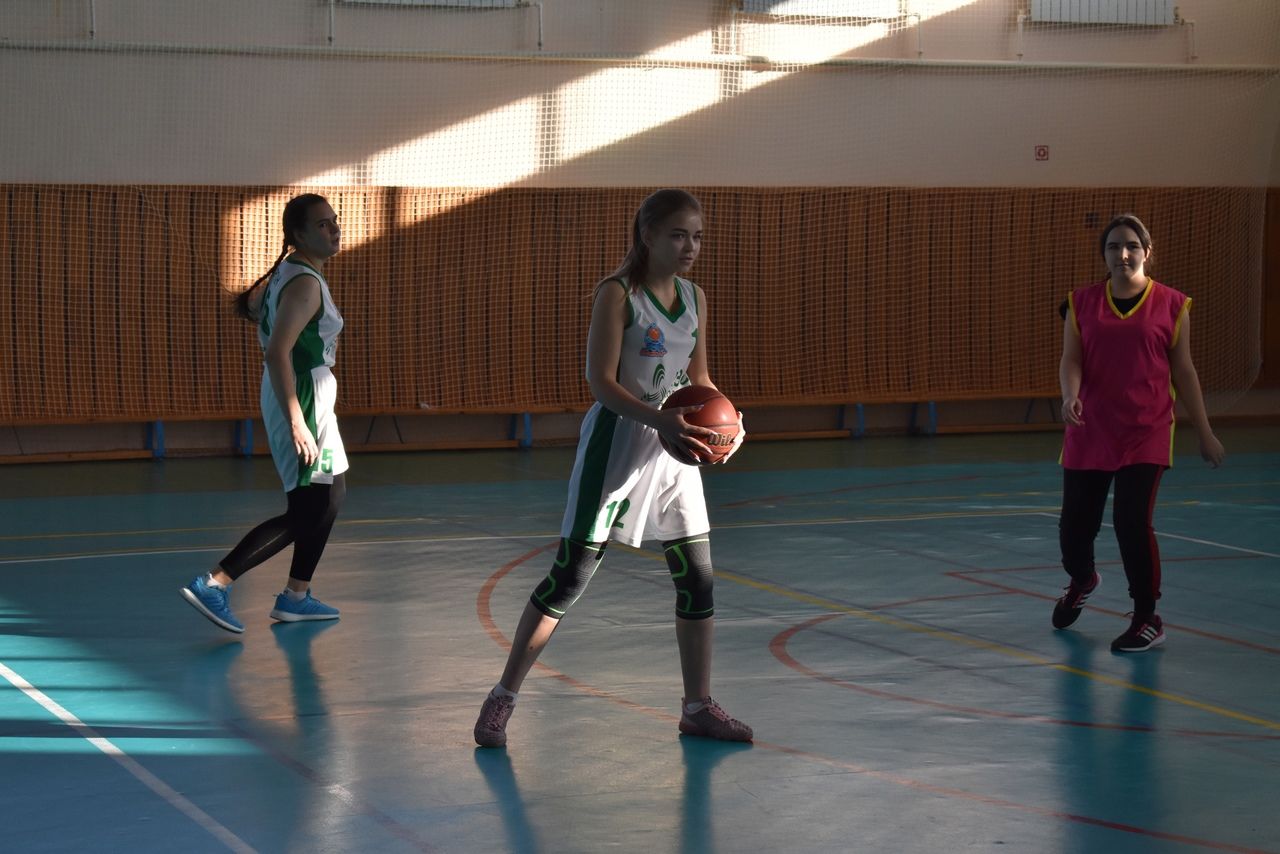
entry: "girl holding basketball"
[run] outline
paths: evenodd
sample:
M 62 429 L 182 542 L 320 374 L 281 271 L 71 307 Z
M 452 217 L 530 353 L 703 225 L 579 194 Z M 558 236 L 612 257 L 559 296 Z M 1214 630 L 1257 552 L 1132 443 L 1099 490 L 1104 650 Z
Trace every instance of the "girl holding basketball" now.
M 1054 607 L 1052 623 L 1058 630 L 1072 625 L 1101 579 L 1094 566 L 1094 542 L 1099 531 L 1109 490 L 1114 482 L 1113 522 L 1134 607 L 1130 627 L 1111 644 L 1112 652 L 1141 652 L 1164 643 L 1163 623 L 1156 610 L 1161 578 L 1159 552 L 1151 524 L 1160 477 L 1171 464 L 1175 393 L 1182 399 L 1198 434 L 1201 456 L 1215 468 L 1222 464 L 1225 452 L 1210 426 L 1190 348 L 1189 297 L 1150 278 L 1145 271 L 1153 249 L 1149 232 L 1136 216 L 1125 214 L 1114 219 L 1102 233 L 1100 251 L 1111 275 L 1106 281 L 1075 290 L 1069 296 L 1060 373 L 1065 433 L 1061 462 L 1064 468 L 1063 502 L 1059 526 L 1063 566 L 1072 579 Z
M 661 540 L 677 593 L 676 628 L 685 695 L 678 729 L 687 734 L 734 741 L 751 741 L 752 729 L 729 715 L 710 697 L 713 613 L 709 525 L 699 470 L 662 450 L 663 440 L 686 455 L 708 455 L 714 431 L 689 424 L 684 417 L 698 407 L 658 408 L 674 389 L 690 384 L 714 388 L 707 368 L 706 297 L 701 288 L 683 278 L 699 254 L 702 231 L 701 205 L 695 197 L 680 189 L 663 189 L 646 198 L 634 217 L 631 248 L 619 268 L 597 285 L 587 341 L 587 378 L 596 401 L 583 420 L 557 556 L 547 577 L 535 588 L 518 625 L 503 675 L 484 702 L 474 729 L 476 743 L 489 748 L 506 745 L 506 727 L 523 681 L 569 607 L 580 596 L 598 566 L 610 539 L 635 547 L 648 538 Z M 739 412 L 739 433 L 727 459 L 743 440 Z
M 295 545 L 287 586 L 276 598 L 271 618 L 287 622 L 337 619 L 340 611 L 310 596 L 310 583 L 344 497 L 347 460 L 335 418 L 336 382 L 331 370 L 343 321 L 333 302 L 323 272 L 325 262 L 339 251 L 341 233 L 334 210 L 323 196 L 305 193 L 288 201 L 283 214 L 283 249 L 270 270 L 236 298 L 237 313 L 256 324 L 265 359 L 260 401 L 272 456 L 287 495 L 287 512 L 257 526 L 207 574 L 201 574 L 180 591 L 185 600 L 220 628 L 240 634 L 245 629 L 229 608 L 228 591 L 235 579 L 291 544 Z

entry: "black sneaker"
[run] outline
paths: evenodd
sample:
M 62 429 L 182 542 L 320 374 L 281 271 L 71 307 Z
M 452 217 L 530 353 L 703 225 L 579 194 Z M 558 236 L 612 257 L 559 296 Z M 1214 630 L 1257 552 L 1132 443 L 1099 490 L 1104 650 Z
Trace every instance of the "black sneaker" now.
M 1142 652 L 1163 644 L 1166 638 L 1161 618 L 1155 614 L 1140 618 L 1135 615 L 1128 630 L 1114 640 L 1111 645 L 1111 650 L 1115 652 L 1130 653 Z
M 1064 594 L 1056 601 L 1052 617 L 1052 624 L 1055 629 L 1063 629 L 1072 625 L 1078 618 L 1088 598 L 1100 585 L 1100 575 L 1095 571 L 1090 582 L 1086 585 L 1082 585 L 1073 580 L 1064 590 Z

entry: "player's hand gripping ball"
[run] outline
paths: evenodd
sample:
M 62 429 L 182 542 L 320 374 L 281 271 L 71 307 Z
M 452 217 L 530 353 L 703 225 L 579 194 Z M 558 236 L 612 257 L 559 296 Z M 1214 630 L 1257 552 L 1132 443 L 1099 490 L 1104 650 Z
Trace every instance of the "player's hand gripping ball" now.
M 697 436 L 712 450 L 710 455 L 698 453 L 682 447 L 676 448 L 662 435 L 661 442 L 664 449 L 683 464 L 708 465 L 719 461 L 732 451 L 739 431 L 739 422 L 737 410 L 729 400 L 717 390 L 707 387 L 690 385 L 676 390 L 663 402 L 662 409 L 692 406 L 702 406 L 698 410 L 685 413 L 682 418 L 689 424 L 714 430 L 715 436 Z

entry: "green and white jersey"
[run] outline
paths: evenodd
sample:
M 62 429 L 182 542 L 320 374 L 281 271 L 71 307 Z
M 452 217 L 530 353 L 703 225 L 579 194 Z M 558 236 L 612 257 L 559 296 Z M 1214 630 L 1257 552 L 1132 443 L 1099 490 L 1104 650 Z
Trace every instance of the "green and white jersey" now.
M 264 352 L 267 346 L 282 293 L 289 283 L 300 276 L 311 275 L 320 282 L 322 305 L 320 312 L 308 323 L 299 336 L 291 352 L 291 358 L 295 373 L 304 373 L 322 365 L 332 367 L 335 362 L 337 338 L 345 324 L 331 297 L 325 278 L 320 272 L 291 255 L 282 262 L 268 283 L 259 311 L 259 339 Z
M 678 461 L 662 449 L 657 431 L 637 421 L 620 417 L 597 401 L 584 417 L 560 536 L 580 542 L 595 543 L 613 540 L 637 547 L 644 539 L 665 541 L 708 532 L 709 524 L 699 469 Z M 656 408 L 676 389 L 690 383 L 688 368 L 699 333 L 696 288 L 689 282 L 676 278 L 678 301 L 671 311 L 659 304 L 645 288 L 634 294 L 628 289 L 628 321 L 624 329 L 617 381 L 633 395 Z M 605 283 L 605 287 L 622 286 L 626 283 Z
M 259 338 L 264 350 L 268 345 L 281 294 L 290 282 L 304 275 L 312 275 L 320 282 L 322 307 L 301 332 L 290 353 L 291 364 L 295 375 L 295 392 L 305 421 L 317 444 L 319 456 L 309 468 L 302 465 L 293 442 L 291 425 L 273 390 L 269 371 L 264 364 L 260 396 L 260 404 L 272 456 L 286 492 L 314 484 L 329 484 L 349 467 L 334 411 L 337 395 L 337 383 L 330 368 L 335 362 L 337 338 L 343 327 L 343 320 L 332 300 L 325 278 L 315 269 L 291 257 L 283 262 L 269 281 L 260 309 Z
M 615 280 L 604 285 L 625 287 L 628 298 L 628 321 L 624 329 L 617 378 L 620 385 L 639 399 L 657 408 L 677 388 L 690 384 L 688 369 L 699 332 L 699 322 L 696 289 L 692 283 L 677 277 L 675 281 L 678 298 L 674 307 L 668 311 L 644 286 L 634 293 L 625 282 Z

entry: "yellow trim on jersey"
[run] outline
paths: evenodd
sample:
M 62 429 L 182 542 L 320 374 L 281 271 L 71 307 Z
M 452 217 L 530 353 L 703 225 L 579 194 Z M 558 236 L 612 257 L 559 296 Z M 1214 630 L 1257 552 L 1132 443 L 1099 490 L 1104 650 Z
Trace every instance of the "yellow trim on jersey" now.
M 1192 298 L 1186 298 L 1176 321 L 1170 349 L 1177 344 L 1183 322 L 1188 313 L 1192 303 Z
M 1067 302 L 1068 300 L 1069 314 L 1077 335 L 1081 334 L 1075 307 L 1074 302 L 1074 291 L 1068 293 Z
M 1143 305 L 1153 290 L 1153 279 L 1148 277 L 1145 289 L 1141 297 L 1135 305 L 1127 312 L 1122 313 L 1116 306 L 1113 300 L 1111 278 L 1106 279 L 1106 299 L 1108 305 L 1116 316 L 1121 319 L 1127 319 L 1139 310 Z

